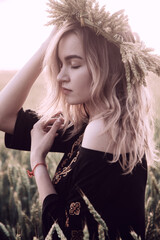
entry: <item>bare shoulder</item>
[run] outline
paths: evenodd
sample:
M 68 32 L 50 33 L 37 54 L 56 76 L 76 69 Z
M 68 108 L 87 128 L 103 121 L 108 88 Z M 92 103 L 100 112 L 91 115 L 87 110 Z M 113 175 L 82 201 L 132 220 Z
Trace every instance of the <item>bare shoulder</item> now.
M 87 126 L 85 130 L 83 139 L 82 143 L 82 147 L 89 149 L 100 151 L 106 152 L 106 147 L 108 140 L 109 142 L 109 137 L 107 133 L 105 132 L 104 131 L 104 123 L 102 119 L 97 119 L 92 121 L 87 125 Z

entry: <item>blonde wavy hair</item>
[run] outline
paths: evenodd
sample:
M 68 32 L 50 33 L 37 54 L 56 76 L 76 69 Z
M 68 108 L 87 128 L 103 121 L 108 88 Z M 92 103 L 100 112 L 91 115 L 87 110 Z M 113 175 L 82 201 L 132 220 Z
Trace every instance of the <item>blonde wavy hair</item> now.
M 124 66 L 122 62 L 119 48 L 112 43 L 108 42 L 103 36 L 94 34 L 96 33 L 87 27 L 82 27 L 77 23 L 67 23 L 59 29 L 57 28 L 48 48 L 44 60 L 44 68 L 47 76 L 48 88 L 48 93 L 41 106 L 39 113 L 47 119 L 54 115 L 58 111 L 62 111 L 65 121 L 64 126 L 64 131 L 73 124 L 74 128 L 70 136 L 72 136 L 79 131 L 84 123 L 88 124 L 88 117 L 86 104 L 70 105 L 66 102 L 57 79 L 58 74 L 60 69 L 58 57 L 58 45 L 61 38 L 66 34 L 71 32 L 74 33 L 82 39 L 87 65 L 92 78 L 91 95 L 91 101 L 94 107 L 98 108 L 100 103 L 103 110 L 96 118 L 104 118 L 105 127 L 104 131 L 108 133 L 110 137 L 110 141 L 114 147 L 113 155 L 114 157 L 112 162 L 119 161 L 125 173 L 130 173 L 136 165 L 142 158 L 145 154 L 148 161 L 152 161 L 154 157 L 154 144 L 152 140 L 153 132 L 152 127 L 152 118 L 149 94 L 147 88 L 137 83 L 133 85 L 130 92 L 128 94 Z M 124 36 L 125 41 L 134 41 L 133 33 L 129 33 Z M 122 148 L 124 152 L 128 152 L 127 149 L 130 149 L 129 159 L 122 152 Z M 130 136 L 131 142 L 127 141 L 128 136 Z M 109 146 L 106 146 L 106 153 L 109 148 Z M 122 154 L 122 158 L 119 157 Z

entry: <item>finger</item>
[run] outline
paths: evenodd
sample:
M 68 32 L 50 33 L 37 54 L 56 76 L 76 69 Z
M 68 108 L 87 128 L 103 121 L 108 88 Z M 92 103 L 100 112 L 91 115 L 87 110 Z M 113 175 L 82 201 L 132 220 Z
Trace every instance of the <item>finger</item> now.
M 53 124 L 53 122 L 57 119 L 61 117 L 62 119 L 63 117 L 62 112 L 58 111 L 60 112 L 58 112 L 54 115 L 48 120 L 44 123 L 46 124 L 44 125 Z
M 47 133 L 49 133 L 53 136 L 55 136 L 57 131 L 59 130 L 64 121 L 63 118 L 58 118 L 54 123 L 51 128 L 49 132 Z
M 44 124 L 44 131 L 48 131 L 48 129 L 50 129 L 54 123 L 59 117 L 63 123 L 64 121 L 63 117 L 60 117 L 62 116 L 58 114 L 57 116 L 53 115 L 55 116 L 51 118 Z
M 45 123 L 43 127 L 45 129 L 49 128 L 47 127 L 52 127 L 53 123 L 58 119 L 56 118 L 52 118 L 50 119 L 46 122 Z
M 53 114 L 53 118 L 63 117 L 63 115 L 61 111 L 58 111 L 54 116 Z

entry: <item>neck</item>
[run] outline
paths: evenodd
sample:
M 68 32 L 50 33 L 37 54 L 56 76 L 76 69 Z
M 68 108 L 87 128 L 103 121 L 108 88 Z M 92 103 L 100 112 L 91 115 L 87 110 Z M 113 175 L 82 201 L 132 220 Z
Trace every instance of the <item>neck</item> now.
M 92 104 L 87 104 L 85 105 L 84 106 L 85 110 L 89 118 L 89 122 L 90 122 L 103 111 L 102 107 L 96 107 L 92 105 L 94 104 L 90 105 Z

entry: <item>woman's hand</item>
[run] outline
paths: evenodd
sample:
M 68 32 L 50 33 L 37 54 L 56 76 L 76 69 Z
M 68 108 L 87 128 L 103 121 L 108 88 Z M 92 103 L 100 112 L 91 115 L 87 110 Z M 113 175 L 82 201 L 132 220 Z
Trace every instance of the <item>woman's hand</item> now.
M 62 117 L 56 118 L 55 116 L 53 119 L 52 117 L 49 121 L 45 122 L 41 119 L 35 124 L 31 132 L 31 155 L 30 159 L 31 163 L 31 167 L 33 170 L 33 168 L 37 163 L 41 162 L 45 162 L 45 158 L 47 154 L 50 150 L 56 136 L 57 136 L 57 132 L 62 126 L 63 122 L 64 122 Z
M 46 51 L 50 43 L 54 38 L 55 35 L 57 31 L 57 26 L 54 26 L 51 32 L 47 38 L 43 43 L 41 47 L 44 51 Z

